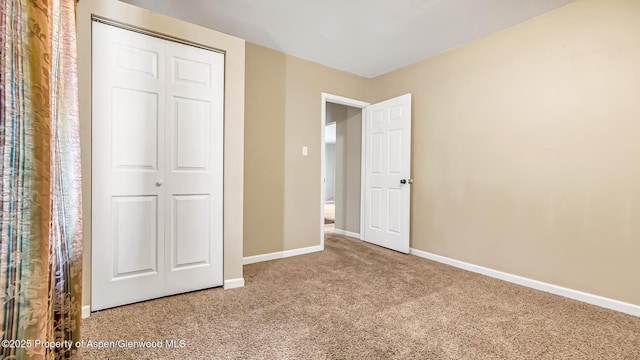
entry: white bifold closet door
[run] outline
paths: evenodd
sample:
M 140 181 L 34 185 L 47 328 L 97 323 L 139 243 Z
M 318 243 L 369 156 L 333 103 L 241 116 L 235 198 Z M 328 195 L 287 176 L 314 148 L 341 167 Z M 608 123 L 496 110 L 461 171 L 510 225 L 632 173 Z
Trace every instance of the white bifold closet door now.
M 224 54 L 178 43 L 94 21 L 92 49 L 92 288 L 91 304 L 92 311 L 179 293 L 222 285 L 223 155 Z

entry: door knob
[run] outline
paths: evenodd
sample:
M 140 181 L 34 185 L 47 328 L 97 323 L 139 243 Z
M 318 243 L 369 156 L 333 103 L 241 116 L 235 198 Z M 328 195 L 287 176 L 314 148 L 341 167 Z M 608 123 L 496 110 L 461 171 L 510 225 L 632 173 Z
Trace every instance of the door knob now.
M 401 179 L 400 181 L 401 185 L 402 183 L 403 185 L 408 183 L 409 184 L 413 184 L 413 179 Z
M 162 180 L 158 180 L 158 182 L 157 180 L 155 184 L 156 186 L 157 187 L 161 187 L 163 185 L 163 181 Z

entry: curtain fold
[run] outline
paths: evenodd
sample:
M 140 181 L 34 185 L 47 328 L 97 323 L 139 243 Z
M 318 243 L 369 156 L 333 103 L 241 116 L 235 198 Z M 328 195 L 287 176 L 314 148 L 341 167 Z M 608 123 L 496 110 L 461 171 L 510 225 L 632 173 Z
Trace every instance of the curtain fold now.
M 82 223 L 81 206 L 80 152 L 78 109 L 75 25 L 75 0 L 0 0 L 1 7 L 0 20 L 1 35 L 0 50 L 0 156 L 2 178 L 0 183 L 0 317 L 3 342 L 0 351 L 3 359 L 61 359 L 73 357 L 75 342 L 79 340 L 81 313 Z M 65 346 L 44 347 L 43 342 L 64 341 Z

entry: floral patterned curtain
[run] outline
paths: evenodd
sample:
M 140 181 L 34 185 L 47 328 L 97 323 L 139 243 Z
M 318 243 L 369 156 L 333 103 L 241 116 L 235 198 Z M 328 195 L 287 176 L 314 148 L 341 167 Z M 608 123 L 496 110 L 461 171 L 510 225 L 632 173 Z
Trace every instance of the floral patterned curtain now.
M 74 346 L 79 337 L 81 310 L 82 226 L 81 211 L 80 152 L 77 89 L 75 22 L 75 0 L 0 0 L 0 173 L 0 319 L 2 338 L 0 357 L 4 359 L 56 359 L 71 358 L 76 351 Z M 54 341 L 62 342 L 59 347 Z

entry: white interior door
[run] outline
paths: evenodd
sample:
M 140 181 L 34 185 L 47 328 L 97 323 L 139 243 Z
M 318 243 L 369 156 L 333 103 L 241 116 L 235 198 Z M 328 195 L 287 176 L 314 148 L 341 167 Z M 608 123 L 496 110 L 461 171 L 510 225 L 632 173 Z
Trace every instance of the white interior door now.
M 92 311 L 101 309 L 222 284 L 222 177 L 223 83 L 224 55 L 175 43 L 95 22 L 93 26 L 92 145 Z
M 166 154 L 167 162 L 165 192 L 167 200 L 165 219 L 166 294 L 175 293 L 222 285 L 222 246 L 223 222 L 222 209 L 223 180 L 222 176 L 223 162 L 223 118 L 224 54 L 166 41 L 167 61 L 166 98 L 167 139 Z
M 411 93 L 369 106 L 365 110 L 366 114 L 365 135 L 366 139 L 365 152 L 365 203 L 364 240 L 371 243 L 405 253 L 409 252 L 411 171 Z

